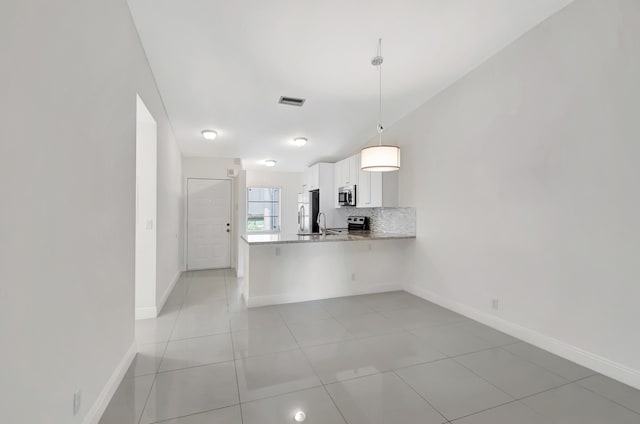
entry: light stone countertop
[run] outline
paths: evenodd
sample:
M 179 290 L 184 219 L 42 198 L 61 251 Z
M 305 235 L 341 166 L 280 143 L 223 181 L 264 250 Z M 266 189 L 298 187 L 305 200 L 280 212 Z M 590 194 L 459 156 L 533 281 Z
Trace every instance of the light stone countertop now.
M 354 241 L 386 240 L 391 239 L 416 239 L 415 234 L 389 233 L 376 233 L 368 231 L 355 232 L 339 234 L 317 235 L 279 234 L 254 234 L 242 235 L 242 239 L 250 245 L 278 244 L 295 243 L 337 242 Z

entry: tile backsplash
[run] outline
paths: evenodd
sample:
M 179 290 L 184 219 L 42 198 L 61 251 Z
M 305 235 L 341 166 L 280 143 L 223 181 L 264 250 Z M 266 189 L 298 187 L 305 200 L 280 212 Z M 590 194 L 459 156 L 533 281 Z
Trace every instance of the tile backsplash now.
M 416 235 L 416 207 L 399 207 L 367 208 L 343 207 L 336 209 L 336 210 L 339 222 L 346 222 L 347 217 L 353 215 L 362 216 L 366 216 L 370 218 L 371 231 L 382 233 L 391 233 Z

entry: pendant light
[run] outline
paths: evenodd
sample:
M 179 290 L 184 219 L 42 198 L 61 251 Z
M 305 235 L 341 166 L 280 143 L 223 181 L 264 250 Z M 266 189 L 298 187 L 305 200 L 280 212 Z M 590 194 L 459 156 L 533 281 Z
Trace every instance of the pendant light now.
M 371 59 L 371 64 L 377 67 L 379 72 L 379 123 L 377 127 L 379 135 L 379 144 L 374 146 L 366 147 L 362 149 L 360 158 L 362 171 L 377 172 L 381 172 L 396 171 L 400 169 L 400 148 L 397 146 L 382 144 L 382 134 L 384 129 L 382 125 L 382 68 L 383 58 L 381 54 L 381 43 L 382 39 L 379 39 L 378 50 L 377 55 Z

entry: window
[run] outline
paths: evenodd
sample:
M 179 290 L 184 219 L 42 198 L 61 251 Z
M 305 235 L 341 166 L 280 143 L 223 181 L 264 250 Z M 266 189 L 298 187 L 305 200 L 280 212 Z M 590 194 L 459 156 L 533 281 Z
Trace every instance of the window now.
M 280 188 L 249 188 L 247 195 L 247 231 L 252 232 L 278 232 L 280 229 Z

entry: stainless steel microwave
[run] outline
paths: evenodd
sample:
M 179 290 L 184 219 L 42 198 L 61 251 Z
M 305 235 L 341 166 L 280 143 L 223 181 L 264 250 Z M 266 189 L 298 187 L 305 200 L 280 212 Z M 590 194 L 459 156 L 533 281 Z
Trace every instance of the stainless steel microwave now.
M 356 185 L 351 185 L 353 186 L 348 186 L 340 187 L 338 191 L 338 204 L 341 206 L 356 206 Z

